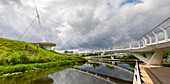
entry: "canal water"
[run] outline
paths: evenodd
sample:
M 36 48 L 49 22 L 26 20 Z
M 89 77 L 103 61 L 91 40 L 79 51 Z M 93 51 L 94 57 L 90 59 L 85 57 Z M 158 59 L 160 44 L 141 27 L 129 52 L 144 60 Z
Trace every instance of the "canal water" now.
M 61 69 L 61 67 L 60 67 L 53 69 L 38 71 L 39 72 L 34 71 L 29 73 L 23 74 L 25 75 L 19 76 L 9 77 L 5 79 L 3 83 L 10 84 L 131 84 L 133 80 L 133 69 L 135 65 L 135 63 L 129 63 L 111 62 L 95 62 L 91 61 L 93 62 L 89 62 L 82 65 L 71 67 L 68 66 Z
M 110 62 L 104 63 L 96 62 L 98 63 L 87 63 L 81 66 L 75 66 L 74 68 L 70 68 L 65 70 L 53 73 L 40 78 L 34 81 L 35 84 L 54 84 L 110 84 L 114 83 L 123 84 L 131 84 L 133 80 L 133 68 L 135 64 L 136 63 L 131 63 L 131 66 L 130 63 L 115 63 Z

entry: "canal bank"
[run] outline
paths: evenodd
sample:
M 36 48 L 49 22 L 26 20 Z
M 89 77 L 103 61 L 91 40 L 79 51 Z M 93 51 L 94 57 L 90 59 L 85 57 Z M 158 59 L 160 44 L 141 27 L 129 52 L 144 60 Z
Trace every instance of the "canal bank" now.
M 49 69 L 44 69 L 32 71 L 21 73 L 23 74 L 17 74 L 10 77 L 4 77 L 1 81 L 2 84 L 33 84 L 31 83 L 38 84 L 44 84 L 48 83 L 59 84 L 116 84 L 114 83 L 123 84 L 131 84 L 133 81 L 133 69 L 128 63 L 124 63 L 116 62 L 113 64 L 111 62 L 103 63 L 99 62 L 95 63 L 86 62 L 88 63 L 86 63 L 82 65 L 77 65 L 73 66 L 67 65 L 62 67 L 62 66 Z

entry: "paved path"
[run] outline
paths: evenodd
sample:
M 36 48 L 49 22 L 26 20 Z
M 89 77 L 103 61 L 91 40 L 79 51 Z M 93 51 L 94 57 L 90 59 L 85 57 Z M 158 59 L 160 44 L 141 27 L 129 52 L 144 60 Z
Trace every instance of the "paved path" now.
M 145 70 L 151 79 L 154 84 L 170 84 L 170 67 L 148 67 L 146 68 L 145 69 Z

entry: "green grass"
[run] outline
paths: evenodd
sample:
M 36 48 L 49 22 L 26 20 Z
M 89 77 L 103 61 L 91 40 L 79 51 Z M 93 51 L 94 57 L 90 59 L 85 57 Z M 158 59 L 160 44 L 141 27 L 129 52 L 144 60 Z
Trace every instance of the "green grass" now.
M 77 62 L 73 60 L 69 60 L 71 61 L 64 61 L 54 62 L 42 63 L 28 64 L 19 64 L 11 66 L 0 66 L 0 72 L 1 74 L 8 73 L 19 72 L 23 72 L 31 70 L 41 69 L 48 68 L 52 68 L 58 66 L 58 67 L 61 66 L 67 65 L 74 64 Z
M 65 69 L 73 67 L 73 65 L 65 65 L 61 67 L 59 66 L 60 67 L 57 66 L 53 68 L 40 69 L 36 70 L 31 70 L 27 72 L 21 73 L 16 73 L 15 75 L 11 74 L 8 74 L 8 76 L 4 76 L 0 78 L 0 84 L 34 84 L 33 81 L 38 79 L 49 74 L 51 74 L 55 72 L 61 71 Z
M 78 55 L 72 55 L 70 56 L 63 54 L 52 51 L 46 50 L 38 46 L 28 42 L 13 40 L 2 38 L 0 38 L 0 76 L 2 76 L 5 74 L 12 74 L 18 72 L 23 72 L 33 70 L 37 70 L 55 67 L 61 67 L 62 69 L 62 66 L 76 64 L 81 62 L 85 62 L 88 61 L 84 58 Z
M 87 61 L 87 60 L 79 56 L 73 55 L 70 56 L 63 54 L 58 53 L 53 51 L 49 51 L 42 48 L 38 46 L 27 42 L 21 41 L 13 40 L 2 38 L 0 38 L 0 65 L 3 66 L 13 65 L 20 64 L 24 64 L 41 63 L 54 62 L 58 61 L 69 60 L 74 60 L 78 62 L 83 61 Z

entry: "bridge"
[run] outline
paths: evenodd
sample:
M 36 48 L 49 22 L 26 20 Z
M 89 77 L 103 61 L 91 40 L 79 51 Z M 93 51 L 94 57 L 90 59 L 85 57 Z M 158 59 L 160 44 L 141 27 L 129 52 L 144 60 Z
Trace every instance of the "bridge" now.
M 99 54 L 98 52 L 98 56 L 89 56 L 85 57 L 86 59 L 97 58 L 107 57 L 111 57 L 111 59 L 114 59 L 114 56 L 120 56 L 127 55 L 127 53 L 116 53 L 108 55 L 99 55 Z
M 113 59 L 113 55 L 103 55 L 99 56 L 88 56 L 84 58 L 89 59 L 98 57 L 102 58 L 103 57 L 111 57 L 111 59 Z
M 128 43 L 119 45 L 119 46 L 110 47 L 97 49 L 87 49 L 83 51 L 79 51 L 74 54 L 87 54 L 104 53 L 130 53 L 137 57 L 138 58 L 145 63 L 149 65 L 160 65 L 162 60 L 164 50 L 170 50 L 170 39 L 168 35 L 169 30 L 167 29 L 170 29 L 170 17 L 168 17 L 168 18 L 159 24 L 151 30 L 144 35 L 138 40 L 133 42 Z M 146 54 L 146 58 L 139 55 L 138 53 L 144 53 Z M 154 52 L 154 54 L 151 53 Z

